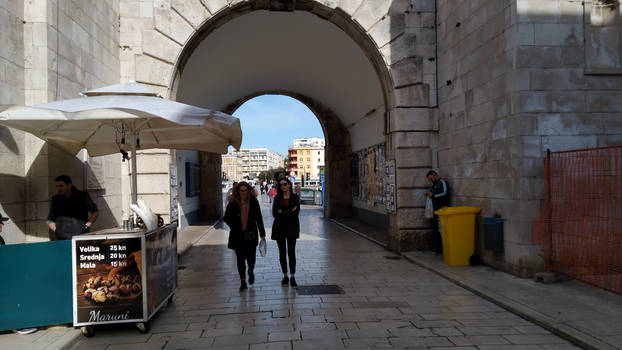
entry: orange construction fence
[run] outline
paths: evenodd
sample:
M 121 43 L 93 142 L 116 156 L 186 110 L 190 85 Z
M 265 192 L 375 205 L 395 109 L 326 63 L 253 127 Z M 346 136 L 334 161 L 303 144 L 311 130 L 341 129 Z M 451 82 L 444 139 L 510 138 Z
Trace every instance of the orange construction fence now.
M 541 255 L 545 259 L 548 269 L 601 288 L 622 294 L 622 145 L 609 147 L 558 152 L 548 152 L 544 164 L 544 171 L 546 200 L 538 218 L 532 225 L 532 242 L 542 247 Z

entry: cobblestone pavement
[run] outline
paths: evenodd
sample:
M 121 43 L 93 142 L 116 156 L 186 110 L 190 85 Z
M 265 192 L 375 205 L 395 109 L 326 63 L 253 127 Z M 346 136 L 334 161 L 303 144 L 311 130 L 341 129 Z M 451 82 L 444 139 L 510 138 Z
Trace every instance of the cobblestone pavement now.
M 268 253 L 266 257 L 257 256 L 256 282 L 248 291 L 240 293 L 234 253 L 225 247 L 228 233 L 226 225 L 214 230 L 197 242 L 180 262 L 179 287 L 172 302 L 152 319 L 149 333 L 143 334 L 131 325 L 97 328 L 95 337 L 80 339 L 71 349 L 190 349 L 320 349 L 522 349 L 574 349 L 571 344 L 539 327 L 516 316 L 429 271 L 403 259 L 390 259 L 395 255 L 321 217 L 322 211 L 313 207 L 303 207 L 301 214 L 301 238 L 297 244 L 298 268 L 296 276 L 299 285 L 338 284 L 346 294 L 302 296 L 292 288 L 280 286 L 281 275 L 276 243 L 268 239 Z M 267 203 L 264 203 L 264 219 L 269 233 L 272 220 Z

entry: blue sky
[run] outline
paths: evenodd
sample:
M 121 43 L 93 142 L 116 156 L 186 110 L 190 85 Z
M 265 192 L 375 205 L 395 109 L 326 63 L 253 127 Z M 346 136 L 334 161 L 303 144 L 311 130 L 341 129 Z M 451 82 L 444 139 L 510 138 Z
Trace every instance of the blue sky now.
M 320 124 L 316 117 L 304 104 L 293 98 L 281 95 L 263 95 L 252 99 L 243 104 L 232 114 L 240 119 L 243 136 L 241 148 L 260 148 L 264 147 L 286 156 L 288 147 L 294 138 L 324 137 Z

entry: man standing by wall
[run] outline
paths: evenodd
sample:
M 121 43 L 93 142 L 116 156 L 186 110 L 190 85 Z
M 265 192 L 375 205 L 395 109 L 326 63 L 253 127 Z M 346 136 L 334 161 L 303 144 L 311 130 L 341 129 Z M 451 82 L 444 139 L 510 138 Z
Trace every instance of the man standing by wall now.
M 56 238 L 60 240 L 69 239 L 73 236 L 87 232 L 93 224 L 99 215 L 98 209 L 88 193 L 79 190 L 73 185 L 69 176 L 65 175 L 59 175 L 55 180 L 55 186 L 58 194 L 52 197 L 49 214 L 47 218 L 47 223 L 50 229 L 56 234 Z M 92 214 L 88 216 L 89 211 Z
M 432 186 L 427 194 L 432 200 L 434 211 L 438 210 L 449 205 L 449 187 L 447 181 L 439 176 L 437 172 L 431 169 L 426 176 L 428 180 L 432 183 Z M 434 214 L 432 221 L 432 225 L 436 232 L 432 244 L 432 249 L 438 253 L 442 253 L 442 241 L 440 233 L 440 224 L 438 215 Z

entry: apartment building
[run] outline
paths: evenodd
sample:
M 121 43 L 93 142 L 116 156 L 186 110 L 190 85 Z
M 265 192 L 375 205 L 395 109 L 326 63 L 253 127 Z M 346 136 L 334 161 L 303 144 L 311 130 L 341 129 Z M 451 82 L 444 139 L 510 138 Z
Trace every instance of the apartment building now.
M 242 170 L 243 168 L 243 163 L 241 158 L 236 154 L 228 153 L 221 156 L 222 160 L 221 166 L 223 179 L 230 180 L 238 180 L 243 178 Z
M 300 139 L 294 139 L 291 146 L 288 147 L 288 157 L 289 161 L 288 168 L 288 172 L 294 172 L 297 179 L 304 175 L 305 179 L 319 179 L 320 169 L 325 165 L 324 160 L 324 152 L 325 140 L 322 138 L 302 138 Z
M 241 149 L 238 151 L 233 151 L 222 156 L 222 171 L 225 172 L 225 161 L 232 165 L 231 166 L 236 168 L 236 170 L 231 169 L 231 174 L 235 174 L 235 177 L 228 177 L 228 179 L 234 180 L 238 180 L 245 177 L 252 178 L 256 177 L 260 172 L 275 168 L 283 167 L 283 156 L 266 148 L 251 148 L 249 149 Z

